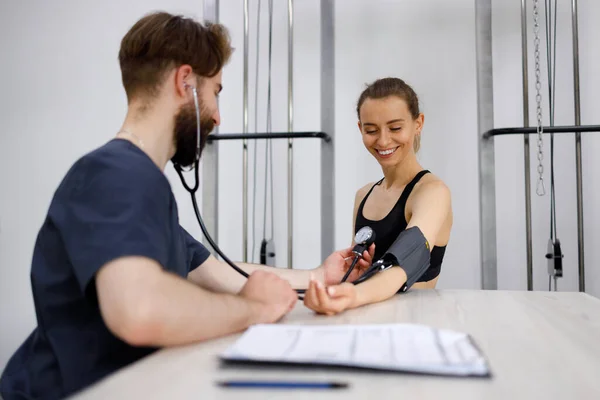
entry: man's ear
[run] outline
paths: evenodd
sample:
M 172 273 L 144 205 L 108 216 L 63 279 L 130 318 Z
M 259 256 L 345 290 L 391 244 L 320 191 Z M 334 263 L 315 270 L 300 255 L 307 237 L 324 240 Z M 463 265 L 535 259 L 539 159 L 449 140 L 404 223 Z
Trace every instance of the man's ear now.
M 178 96 L 185 97 L 188 90 L 188 86 L 195 86 L 196 79 L 194 79 L 193 68 L 189 65 L 185 64 L 177 68 L 175 75 L 175 84 L 176 92 Z

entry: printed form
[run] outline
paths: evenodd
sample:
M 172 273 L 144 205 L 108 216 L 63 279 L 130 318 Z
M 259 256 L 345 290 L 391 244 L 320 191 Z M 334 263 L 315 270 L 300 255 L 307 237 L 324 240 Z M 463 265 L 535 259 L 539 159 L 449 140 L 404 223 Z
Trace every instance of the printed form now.
M 231 346 L 220 357 L 227 361 L 245 361 L 343 366 L 431 374 L 471 376 L 489 376 L 489 370 L 486 359 L 470 337 L 464 333 L 434 328 L 418 324 L 329 325 L 325 326 L 268 324 L 252 326 Z

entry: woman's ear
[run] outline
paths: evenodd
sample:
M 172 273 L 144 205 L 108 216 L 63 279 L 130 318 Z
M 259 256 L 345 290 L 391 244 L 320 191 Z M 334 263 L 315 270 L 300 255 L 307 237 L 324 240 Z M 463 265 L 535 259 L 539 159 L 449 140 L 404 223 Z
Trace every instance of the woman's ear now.
M 358 128 L 361 133 L 362 133 L 362 128 L 360 120 L 357 122 L 357 124 Z
M 416 122 L 417 134 L 420 134 L 423 128 L 424 122 L 424 114 L 422 113 L 421 112 L 415 121 Z

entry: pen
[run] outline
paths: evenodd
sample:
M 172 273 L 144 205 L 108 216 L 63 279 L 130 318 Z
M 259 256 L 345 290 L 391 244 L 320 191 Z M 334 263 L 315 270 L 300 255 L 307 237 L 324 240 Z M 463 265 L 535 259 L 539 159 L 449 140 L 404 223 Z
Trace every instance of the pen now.
M 232 380 L 230 381 L 225 381 L 217 382 L 218 385 L 223 387 L 240 388 L 264 388 L 287 389 L 339 389 L 348 387 L 348 383 L 334 382 L 319 382 L 297 381 L 268 381 Z

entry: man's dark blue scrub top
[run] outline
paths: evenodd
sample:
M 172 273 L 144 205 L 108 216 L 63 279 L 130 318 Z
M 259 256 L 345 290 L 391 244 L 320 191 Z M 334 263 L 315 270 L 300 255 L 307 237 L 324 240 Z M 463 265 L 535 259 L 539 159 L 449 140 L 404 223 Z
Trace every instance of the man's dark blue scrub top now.
M 21 399 L 46 399 L 63 398 L 93 383 L 111 373 L 153 352 L 154 348 L 132 347 L 113 335 L 107 328 L 100 314 L 94 281 L 95 275 L 104 264 L 122 256 L 143 256 L 153 259 L 165 269 L 184 277 L 208 258 L 209 252 L 179 225 L 177 206 L 169 182 L 163 173 L 141 149 L 123 139 L 114 139 L 103 146 L 79 159 L 69 171 L 55 193 L 46 218 L 36 240 L 32 262 L 31 281 L 37 320 L 37 326 L 8 362 L 0 381 L 0 392 L 4 400 Z

